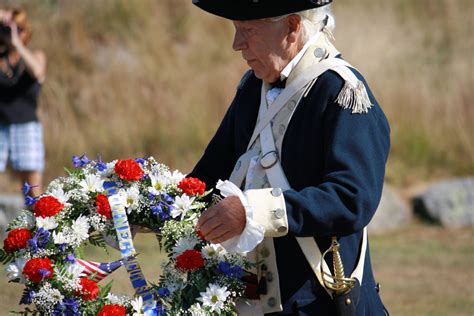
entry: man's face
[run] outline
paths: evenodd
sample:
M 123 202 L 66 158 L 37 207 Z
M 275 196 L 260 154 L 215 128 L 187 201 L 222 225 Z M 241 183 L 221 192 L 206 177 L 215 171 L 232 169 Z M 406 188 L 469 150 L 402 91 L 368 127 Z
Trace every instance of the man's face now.
M 296 44 L 288 41 L 289 27 L 286 18 L 278 21 L 273 21 L 266 19 L 258 19 L 260 20 L 240 21 L 234 21 L 235 33 L 233 44 L 233 49 L 237 51 L 241 51 L 243 59 L 247 61 L 247 63 L 254 71 L 256 77 L 270 83 L 278 79 L 281 71 L 297 53 Z

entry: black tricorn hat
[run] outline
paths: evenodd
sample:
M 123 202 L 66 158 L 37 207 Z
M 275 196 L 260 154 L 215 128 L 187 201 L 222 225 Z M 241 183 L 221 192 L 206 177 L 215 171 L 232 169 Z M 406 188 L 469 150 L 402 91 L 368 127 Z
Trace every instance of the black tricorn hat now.
M 332 2 L 332 0 L 193 0 L 193 4 L 208 12 L 231 20 L 250 20 L 274 17 L 320 7 L 328 4 Z

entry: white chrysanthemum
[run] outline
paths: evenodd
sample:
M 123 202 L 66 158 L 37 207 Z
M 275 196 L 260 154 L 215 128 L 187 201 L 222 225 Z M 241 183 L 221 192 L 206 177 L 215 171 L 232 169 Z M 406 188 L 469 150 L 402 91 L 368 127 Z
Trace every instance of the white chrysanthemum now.
M 94 174 L 88 174 L 84 177 L 86 178 L 78 184 L 82 187 L 83 191 L 90 192 L 99 192 L 103 191 L 103 184 L 104 180 L 103 180 L 98 176 Z
M 166 174 L 169 177 L 170 185 L 175 186 L 177 186 L 181 180 L 185 177 L 185 175 L 177 170 L 174 170 L 172 173 L 169 171 L 168 170 Z
M 19 279 L 20 284 L 21 283 L 25 283 L 26 279 L 24 277 L 22 273 L 23 268 L 26 263 L 27 259 L 22 257 L 17 257 L 14 262 L 9 263 L 5 268 L 6 275 L 9 281 L 11 281 Z
M 231 293 L 227 291 L 227 287 L 220 287 L 219 285 L 210 283 L 205 292 L 201 292 L 201 297 L 197 299 L 202 302 L 204 307 L 210 307 L 211 311 L 215 311 L 219 313 L 223 308 L 225 302 L 227 298 Z
M 41 227 L 47 230 L 51 230 L 55 229 L 58 225 L 58 224 L 54 216 L 50 216 L 52 217 L 36 217 L 36 225 L 39 229 Z
M 209 259 L 223 259 L 223 258 L 227 253 L 227 252 L 224 247 L 223 247 L 219 244 L 210 244 L 203 247 L 202 251 L 201 251 L 204 258 Z
M 65 193 L 62 187 L 56 187 L 50 191 L 50 195 L 51 195 L 57 199 L 62 203 L 64 204 L 67 203 L 70 197 L 70 195 L 69 193 Z
M 197 207 L 192 205 L 194 204 L 193 203 L 195 198 L 194 197 L 190 197 L 185 194 L 181 195 L 181 197 L 177 196 L 173 205 L 175 207 L 174 208 L 170 213 L 173 218 L 181 217 L 181 219 L 186 216 L 187 212 L 192 209 Z
M 75 220 L 73 225 L 72 226 L 73 236 L 74 234 L 75 239 L 82 241 L 87 239 L 88 237 L 89 239 L 89 233 L 88 233 L 90 228 L 89 221 L 87 217 L 80 216 Z
M 199 303 L 194 303 L 189 309 L 190 314 L 191 312 L 191 316 L 207 316 L 208 314 L 201 306 Z
M 125 206 L 127 208 L 127 212 L 129 213 L 133 210 L 137 209 L 139 205 L 140 196 L 138 187 L 133 186 L 126 190 L 120 190 L 119 193 L 121 201 L 121 204 Z
M 151 182 L 151 187 L 148 188 L 148 191 L 153 194 L 156 195 L 166 192 L 166 188 L 170 185 L 170 177 L 166 176 L 166 174 L 151 174 L 149 175 Z
M 187 250 L 193 250 L 194 248 L 197 244 L 199 242 L 197 238 L 189 237 L 191 238 L 182 238 L 178 240 L 176 244 L 173 248 L 173 256 L 176 257 L 180 255 L 182 253 Z

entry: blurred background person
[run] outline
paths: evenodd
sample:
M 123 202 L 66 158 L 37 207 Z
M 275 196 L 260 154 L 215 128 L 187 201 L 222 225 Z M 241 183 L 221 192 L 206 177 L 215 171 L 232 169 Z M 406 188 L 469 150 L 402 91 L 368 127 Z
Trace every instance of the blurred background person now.
M 5 171 L 8 162 L 19 177 L 22 184 L 26 182 L 34 187 L 28 193 L 33 196 L 39 195 L 42 190 L 41 184 L 44 167 L 44 150 L 42 126 L 37 115 L 38 98 L 46 73 L 46 56 L 41 50 L 32 50 L 27 47 L 32 35 L 32 28 L 24 9 L 0 9 L 0 171 Z

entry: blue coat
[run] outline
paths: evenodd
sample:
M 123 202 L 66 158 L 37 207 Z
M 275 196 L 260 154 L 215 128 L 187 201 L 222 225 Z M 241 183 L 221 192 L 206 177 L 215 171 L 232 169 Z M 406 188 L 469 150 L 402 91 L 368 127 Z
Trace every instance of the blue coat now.
M 384 178 L 385 166 L 390 146 L 389 125 L 385 116 L 367 85 L 368 94 L 374 106 L 365 114 L 352 114 L 350 109 L 345 110 L 335 101 L 345 82 L 336 72 L 328 71 L 320 76 L 310 92 L 299 104 L 286 131 L 282 147 L 282 166 L 292 189 L 284 192 L 289 224 L 288 235 L 274 239 L 280 282 L 281 296 L 284 307 L 283 314 L 306 315 L 334 315 L 334 304 L 316 279 L 303 254 L 294 236 L 314 236 L 322 252 L 330 246 L 331 236 L 338 235 L 341 248 L 341 254 L 346 274 L 351 274 L 357 262 L 363 227 L 369 223 L 380 201 Z M 228 179 L 238 158 L 245 152 L 256 123 L 260 101 L 261 81 L 250 71 L 240 84 L 235 97 L 217 131 L 191 174 L 205 181 L 212 188 L 219 179 Z M 367 248 L 363 280 L 357 310 L 357 315 L 384 315 L 384 308 L 378 294 L 372 271 L 369 250 Z M 366 84 L 362 76 L 354 70 L 355 74 Z

